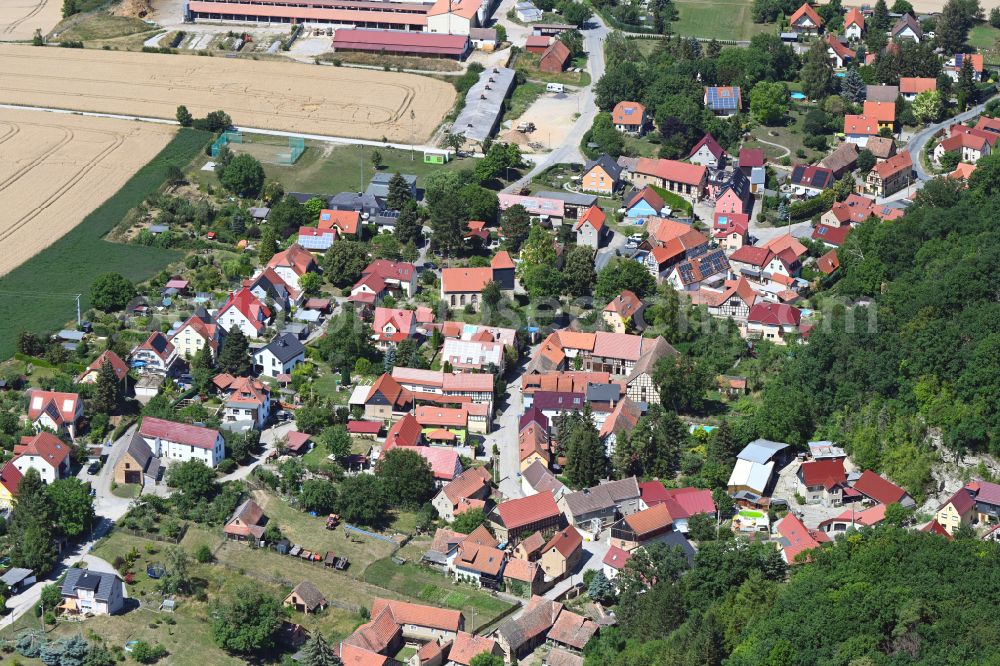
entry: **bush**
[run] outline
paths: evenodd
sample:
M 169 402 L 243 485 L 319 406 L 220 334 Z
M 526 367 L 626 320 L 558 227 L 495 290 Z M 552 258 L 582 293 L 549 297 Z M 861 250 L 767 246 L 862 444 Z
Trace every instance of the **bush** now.
M 156 662 L 167 655 L 167 651 L 165 647 L 158 643 L 152 645 L 144 641 L 139 641 L 132 646 L 131 656 L 138 662 L 144 664 L 152 664 Z
M 221 474 L 228 474 L 234 471 L 238 468 L 238 464 L 234 460 L 230 458 L 224 458 L 217 466 L 217 471 Z
M 209 547 L 203 544 L 194 551 L 194 557 L 197 562 L 202 563 L 209 563 L 213 561 L 214 557 Z

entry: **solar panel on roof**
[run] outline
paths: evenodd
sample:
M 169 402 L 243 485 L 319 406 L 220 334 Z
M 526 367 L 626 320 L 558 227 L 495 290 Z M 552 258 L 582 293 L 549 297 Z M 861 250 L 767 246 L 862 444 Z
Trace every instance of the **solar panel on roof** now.
M 727 89 L 721 90 L 715 87 L 708 87 L 706 91 L 709 106 L 714 109 L 737 109 L 737 101 L 736 97 L 731 90 Z

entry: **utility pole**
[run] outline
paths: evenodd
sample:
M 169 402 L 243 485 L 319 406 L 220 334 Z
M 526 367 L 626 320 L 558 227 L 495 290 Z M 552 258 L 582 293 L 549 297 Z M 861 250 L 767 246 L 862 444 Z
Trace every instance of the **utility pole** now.
M 415 139 L 415 112 L 411 108 L 410 112 L 411 126 L 411 161 L 414 161 Z
M 75 298 L 76 298 L 76 304 L 77 324 L 79 328 L 82 325 L 81 310 L 80 304 L 81 294 L 77 294 Z

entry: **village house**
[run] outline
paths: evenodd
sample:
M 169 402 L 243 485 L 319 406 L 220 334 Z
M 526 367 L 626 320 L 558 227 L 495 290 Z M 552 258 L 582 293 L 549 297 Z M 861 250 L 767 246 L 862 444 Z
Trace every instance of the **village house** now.
M 878 123 L 879 129 L 894 130 L 896 121 L 896 109 L 895 102 L 866 100 L 863 105 L 863 115 L 868 118 L 873 119 Z
M 848 114 L 844 116 L 844 129 L 845 141 L 854 144 L 860 148 L 865 148 L 871 139 L 879 135 L 879 124 L 877 120 L 864 114 Z
M 383 351 L 396 346 L 405 339 L 415 337 L 417 329 L 415 311 L 396 308 L 375 307 L 372 327 L 375 346 Z
M 447 661 L 444 666 L 470 666 L 474 657 L 483 654 L 493 654 L 499 656 L 500 652 L 494 639 L 482 636 L 477 636 L 460 630 L 447 651 Z M 429 661 L 421 660 L 421 666 L 433 666 Z
M 833 185 L 835 181 L 833 172 L 829 169 L 823 167 L 808 165 L 797 165 L 793 168 L 790 181 L 793 187 L 797 189 L 796 194 L 809 197 L 816 196 Z
M 937 90 L 937 79 L 932 77 L 900 77 L 899 84 L 899 91 L 905 101 L 912 102 L 915 100 L 917 95 L 923 92 L 931 92 Z
M 610 544 L 628 552 L 653 543 L 664 543 L 668 545 L 681 547 L 687 557 L 693 557 L 694 551 L 684 536 L 673 529 L 673 520 L 666 505 L 660 504 L 624 517 L 611 527 Z
M 915 501 L 905 490 L 890 481 L 870 470 L 865 470 L 852 486 L 853 491 L 859 493 L 869 502 L 887 504 L 898 503 L 907 508 L 912 508 L 916 506 Z
M 523 474 L 527 468 L 537 461 L 547 468 L 551 461 L 551 448 L 547 425 L 543 426 L 534 421 L 530 421 L 520 429 L 518 436 L 519 452 L 519 471 Z M 541 415 L 547 424 L 549 419 Z
M 268 345 L 254 352 L 253 356 L 256 369 L 261 375 L 269 377 L 277 377 L 282 374 L 290 375 L 295 367 L 305 362 L 305 348 L 297 337 L 289 333 L 277 335 Z
M 67 434 L 71 439 L 75 439 L 78 425 L 84 416 L 84 404 L 82 398 L 76 393 L 49 391 L 33 388 L 26 391 L 28 402 L 27 416 L 35 431 L 47 429 L 59 434 Z
M 198 306 L 192 315 L 171 333 L 169 340 L 180 357 L 187 359 L 193 359 L 200 349 L 207 345 L 212 350 L 213 358 L 217 358 L 223 339 L 224 330 L 208 312 L 204 307 Z
M 845 141 L 838 146 L 831 154 L 826 156 L 820 163 L 820 166 L 832 170 L 835 179 L 839 179 L 855 169 L 859 150 L 856 143 Z
M 959 154 L 959 161 L 964 163 L 975 164 L 983 157 L 991 154 L 993 146 L 1000 137 L 994 133 L 967 127 L 961 124 L 955 124 L 950 127 L 950 135 L 939 142 L 933 150 L 933 157 L 939 164 L 946 153 L 953 152 Z
M 520 615 L 507 620 L 499 626 L 495 635 L 498 645 L 503 653 L 505 662 L 509 664 L 517 663 L 532 652 L 545 641 L 545 637 L 556 621 L 563 608 L 562 604 L 537 596 L 533 596 Z
M 879 197 L 887 197 L 909 186 L 913 179 L 913 163 L 909 151 L 903 151 L 891 158 L 876 165 L 868 175 L 866 182 L 866 188 L 868 192 Z
M 544 547 L 547 542 L 542 533 L 536 531 L 535 533 L 520 541 L 514 551 L 513 556 L 531 562 L 536 561 L 540 556 Z
M 572 526 L 568 526 L 556 532 L 550 540 L 543 547 L 538 561 L 545 575 L 548 580 L 559 580 L 572 572 L 579 563 L 582 555 L 582 535 Z
M 837 35 L 827 33 L 826 38 L 828 59 L 833 67 L 837 69 L 845 68 L 849 63 L 853 62 L 856 56 L 856 52 L 848 47 L 845 43 L 841 42 Z
M 659 280 L 666 279 L 672 268 L 682 262 L 704 254 L 709 251 L 709 240 L 704 234 L 687 224 L 673 220 L 656 217 L 646 219 L 646 225 L 649 236 L 638 248 L 633 258 L 643 263 L 652 275 Z
M 473 583 L 480 587 L 496 590 L 502 588 L 503 572 L 506 557 L 504 552 L 497 548 L 498 542 L 482 524 L 459 543 L 451 565 L 456 581 Z
M 634 293 L 628 290 L 623 290 L 619 295 L 611 300 L 605 307 L 602 312 L 603 321 L 608 325 L 613 333 L 624 334 L 633 327 L 634 320 L 643 310 L 644 304 Z
M 529 561 L 512 555 L 507 560 L 503 572 L 504 584 L 508 593 L 529 597 L 541 593 L 550 585 L 545 582 L 541 567 L 537 562 Z
M 549 631 L 546 638 L 547 642 L 555 647 L 550 653 L 549 661 L 551 665 L 553 654 L 563 653 L 569 656 L 579 655 L 583 653 L 585 647 L 592 637 L 598 633 L 598 624 L 592 620 L 564 608 L 559 614 L 555 622 Z
M 651 122 L 646 110 L 645 106 L 637 102 L 625 101 L 621 101 L 616 105 L 612 111 L 612 123 L 617 131 L 634 136 L 643 136 L 648 126 Z
M 361 281 L 372 277 L 380 279 L 384 283 L 386 292 L 407 297 L 411 297 L 416 294 L 418 287 L 416 278 L 417 274 L 414 264 L 400 261 L 396 262 L 383 259 L 375 259 L 362 272 Z
M 842 502 L 842 494 L 846 484 L 846 475 L 843 459 L 831 459 L 803 462 L 797 473 L 799 485 L 798 493 L 810 504 L 821 504 L 825 506 L 839 506 Z
M 146 416 L 142 420 L 138 431 L 156 457 L 169 462 L 185 462 L 192 459 L 200 460 L 208 466 L 214 468 L 225 456 L 225 444 L 221 434 L 217 431 L 206 427 L 170 421 L 154 417 Z
M 719 186 L 716 190 L 715 195 L 716 201 L 714 215 L 748 215 L 752 212 L 754 199 L 750 187 L 750 183 L 746 176 L 738 169 L 733 171 L 723 180 L 719 180 Z
M 323 253 L 327 251 L 332 246 L 336 239 L 338 234 L 337 229 L 322 229 L 315 227 L 303 226 L 299 228 L 296 242 L 300 246 L 312 252 Z
M 966 485 L 966 489 L 973 494 L 976 501 L 977 522 L 990 525 L 1000 522 L 1000 484 L 977 480 Z
M 524 49 L 528 52 L 540 55 L 546 50 L 553 40 L 552 36 L 544 35 L 527 35 Z
M 749 214 L 715 214 L 712 232 L 712 236 L 720 247 L 729 254 L 749 243 L 750 239 L 749 230 Z
M 611 158 L 605 154 L 589 162 L 585 165 L 581 183 L 581 189 L 586 192 L 594 192 L 605 195 L 612 195 L 619 187 L 622 177 L 622 168 Z
M 525 208 L 530 215 L 544 221 L 550 221 L 553 226 L 562 224 L 563 220 L 567 218 L 566 203 L 563 199 L 540 195 L 521 195 L 502 192 L 497 195 L 501 212 L 515 205 L 520 205 Z
M 454 372 L 478 372 L 487 371 L 491 373 L 503 374 L 506 364 L 505 346 L 502 342 L 487 340 L 463 340 L 455 338 L 445 338 L 440 357 L 443 365 L 446 361 Z
M 610 482 L 564 495 L 557 503 L 569 524 L 595 534 L 621 516 L 630 515 L 645 508 L 641 501 L 638 480 L 634 476 L 624 479 Z
M 707 181 L 707 168 L 703 166 L 690 164 L 674 160 L 662 159 L 640 158 L 637 163 L 632 178 L 633 183 L 638 187 L 649 185 L 654 185 L 680 195 L 693 202 L 699 201 L 704 193 Z
M 224 526 L 223 531 L 227 539 L 237 541 L 261 542 L 263 536 L 267 519 L 261 507 L 252 499 L 247 499 L 237 507 Z
M 972 71 L 972 79 L 977 82 L 981 81 L 985 70 L 984 65 L 984 57 L 982 53 L 958 53 L 947 60 L 943 66 L 944 73 L 957 83 L 961 76 L 961 72 L 966 61 L 970 63 Z
M 413 397 L 412 392 L 404 388 L 390 374 L 382 374 L 370 388 L 364 402 L 364 415 L 366 420 L 372 420 L 388 422 L 395 421 L 411 412 L 413 405 Z
M 865 28 L 865 19 L 863 14 L 858 8 L 852 7 L 847 12 L 844 18 L 843 25 L 843 32 L 844 36 L 851 40 L 860 40 L 864 34 Z
M 808 529 L 794 513 L 789 513 L 774 526 L 778 535 L 777 540 L 782 558 L 786 564 L 791 565 L 809 561 L 808 551 L 818 548 L 823 544 L 831 541 L 830 537 L 824 532 L 819 530 Z
M 256 298 L 262 302 L 270 300 L 274 310 L 287 312 L 301 304 L 304 294 L 300 291 L 293 289 L 271 268 L 266 268 L 254 277 L 242 282 L 242 286 L 249 290 Z
M 147 485 L 157 485 L 163 470 L 161 462 L 140 432 L 135 429 L 126 448 L 114 464 L 114 480 L 118 485 L 133 484 L 145 487 Z
M 801 34 L 817 34 L 823 26 L 823 20 L 817 13 L 808 3 L 804 3 L 789 17 L 788 22 L 791 31 Z
M 488 283 L 495 280 L 493 267 L 482 267 L 480 268 L 444 268 L 441 272 L 441 299 L 452 308 L 463 308 L 470 305 L 477 311 L 481 304 L 481 292 Z
M 715 518 L 716 514 L 716 509 L 711 490 L 689 487 L 666 489 L 660 481 L 652 480 L 640 484 L 640 494 L 643 505 L 651 507 L 661 504 L 666 505 L 669 514 L 673 522 L 673 528 L 683 534 L 687 534 L 689 530 L 689 521 L 692 516 L 702 514 Z
M 890 29 L 890 38 L 894 41 L 910 40 L 919 43 L 923 40 L 924 35 L 918 21 L 910 13 L 904 13 Z
M 11 462 L 22 477 L 30 469 L 35 469 L 44 484 L 50 484 L 69 475 L 72 461 L 70 457 L 71 447 L 50 432 L 42 431 L 14 446 L 14 457 Z
M 936 510 L 934 518 L 948 534 L 954 536 L 955 532 L 963 525 L 970 525 L 976 521 L 976 502 L 973 494 L 963 487 L 957 491 Z
M 621 398 L 604 420 L 600 427 L 598 435 L 604 446 L 609 457 L 613 455 L 616 448 L 618 437 L 624 433 L 629 432 L 635 427 L 644 410 L 643 406 L 626 395 L 625 397 Z
M 323 209 L 320 213 L 317 226 L 319 230 L 325 230 L 334 232 L 337 238 L 347 237 L 352 240 L 361 240 L 360 235 L 362 227 L 361 225 L 360 212 L 352 210 L 337 210 Z
M 576 243 L 597 250 L 605 244 L 609 230 L 605 223 L 606 215 L 602 209 L 595 205 L 586 210 L 574 225 L 573 229 L 576 235 Z
M 318 265 L 310 252 L 298 244 L 292 244 L 286 249 L 275 254 L 268 262 L 266 268 L 272 269 L 289 287 L 297 292 L 302 290 L 298 279 L 307 272 L 318 272 Z
M 764 302 L 755 304 L 748 313 L 745 338 L 754 339 L 762 339 L 772 342 L 777 345 L 786 345 L 788 336 L 798 335 L 801 322 L 801 311 L 797 308 L 788 304 Z
M 7 461 L 0 469 L 0 510 L 9 510 L 13 508 L 13 502 L 16 495 L 18 486 L 23 476 L 16 466 L 13 461 Z
M 827 533 L 840 534 L 851 528 L 867 527 L 879 524 L 884 520 L 886 504 L 878 504 L 867 509 L 859 510 L 853 504 L 851 508 L 832 518 L 826 519 L 819 523 L 818 529 Z M 849 488 L 845 488 L 845 498 L 848 497 Z
M 59 589 L 62 599 L 59 609 L 67 613 L 77 615 L 115 615 L 124 608 L 124 586 L 122 581 L 115 573 L 103 573 L 80 568 L 69 567 Z
M 744 276 L 740 276 L 734 280 L 726 280 L 722 290 L 703 289 L 691 293 L 692 303 L 696 305 L 705 305 L 712 316 L 731 319 L 740 324 L 744 324 L 752 307 L 764 299 L 750 284 Z
M 221 393 L 224 397 L 223 413 L 222 418 L 225 423 L 244 425 L 252 429 L 263 430 L 270 418 L 272 405 L 270 388 L 267 384 L 248 377 L 233 378 L 228 384 L 218 385 Z
M 447 373 L 429 370 L 406 368 L 397 365 L 390 374 L 402 386 L 412 392 L 419 401 L 429 400 L 431 395 L 440 395 L 447 399 L 452 398 L 456 402 L 468 402 L 488 405 L 491 413 L 494 399 L 494 376 L 489 373 Z
M 130 357 L 132 366 L 138 368 L 142 374 L 153 374 L 163 376 L 167 376 L 171 374 L 179 357 L 176 349 L 163 333 L 155 331 L 141 344 L 132 350 Z
M 255 295 L 248 288 L 244 287 L 236 292 L 231 292 L 227 300 L 215 315 L 220 326 L 227 332 L 231 331 L 233 327 L 238 327 L 246 338 L 257 339 L 264 331 L 270 322 L 272 315 L 271 310 Z
M 482 500 L 484 500 L 489 496 L 491 488 L 491 474 L 483 467 L 474 467 L 461 473 L 452 481 L 444 485 L 433 499 L 432 504 L 437 511 L 440 518 L 450 523 L 455 519 L 456 512 L 465 500 L 476 500 L 480 501 L 479 508 L 483 506 Z
M 521 480 L 521 489 L 527 497 L 539 494 L 549 494 L 556 500 L 571 491 L 550 472 L 544 462 L 535 459 L 522 473 Z
M 687 157 L 691 163 L 705 166 L 714 169 L 721 168 L 725 163 L 726 154 L 725 151 L 711 134 L 705 134 L 694 146 Z
M 816 267 L 823 275 L 828 276 L 830 275 L 840 267 L 840 262 L 835 248 L 828 252 L 816 260 Z
M 500 540 L 515 545 L 521 538 L 534 532 L 561 527 L 562 516 L 551 492 L 540 492 L 527 497 L 508 500 L 497 505 L 490 516 L 491 525 L 495 536 Z
M 897 151 L 895 141 L 888 137 L 874 136 L 869 139 L 866 148 L 876 159 L 876 163 L 880 163 L 896 155 Z
M 741 148 L 738 156 L 737 167 L 749 180 L 751 193 L 756 194 L 765 187 L 766 173 L 764 153 L 762 149 Z
M 702 287 L 711 287 L 720 285 L 724 282 L 729 272 L 730 265 L 724 249 L 719 248 L 682 261 L 672 268 L 667 275 L 666 280 L 676 291 L 695 291 Z
M 645 222 L 647 218 L 655 217 L 663 214 L 665 203 L 658 193 L 650 187 L 646 186 L 640 189 L 633 189 L 625 198 L 625 217 L 639 223 Z
M 117 381 L 122 384 L 123 393 L 128 374 L 128 367 L 122 359 L 113 351 L 109 349 L 101 353 L 76 379 L 76 383 L 87 384 L 92 384 L 96 383 L 103 364 L 106 362 L 110 363 L 112 370 Z
M 726 117 L 734 115 L 738 113 L 742 110 L 742 101 L 741 88 L 738 86 L 706 86 L 704 90 L 703 103 L 706 109 L 712 111 L 714 115 L 721 117 Z
M 602 562 L 602 572 L 609 581 L 613 581 L 624 568 L 630 558 L 632 553 L 624 550 L 616 546 L 610 546 Z

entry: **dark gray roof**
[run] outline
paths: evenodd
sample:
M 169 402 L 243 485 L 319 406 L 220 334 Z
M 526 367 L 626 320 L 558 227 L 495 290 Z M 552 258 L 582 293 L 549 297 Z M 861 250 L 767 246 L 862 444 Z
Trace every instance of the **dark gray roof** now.
M 284 363 L 305 352 L 304 347 L 298 338 L 290 333 L 286 333 L 278 336 L 267 345 L 262 351 L 270 351 L 280 362 Z
M 602 155 L 586 164 L 584 169 L 584 173 L 589 172 L 595 165 L 599 165 L 613 178 L 617 181 L 621 176 L 622 167 L 612 158 L 606 154 Z
M 327 600 L 321 591 L 313 584 L 309 580 L 304 580 L 293 589 L 292 594 L 295 594 L 304 601 L 309 610 L 313 610 L 319 607 L 327 604 Z
M 538 492 L 552 491 L 554 494 L 566 488 L 546 467 L 542 462 L 536 460 L 524 471 L 522 476 L 528 484 Z
M 137 427 L 133 433 L 126 450 L 126 453 L 133 458 L 143 471 L 144 474 L 150 477 L 158 478 L 160 466 L 160 461 L 153 453 L 147 442 L 140 434 Z
M 29 577 L 35 575 L 31 569 L 14 567 L 9 570 L 0 577 L 0 581 L 10 587 L 17 585 Z
M 341 192 L 328 199 L 328 206 L 334 210 L 346 210 L 373 213 L 384 209 L 383 203 L 375 196 L 367 193 Z
M 607 383 L 609 384 L 590 384 L 587 388 L 586 398 L 588 402 L 616 402 L 621 396 L 621 384 Z
M 560 200 L 567 204 L 574 206 L 588 207 L 597 203 L 597 195 L 592 195 L 579 193 L 564 190 L 560 191 L 540 191 L 535 194 L 539 197 Z
M 611 482 L 569 494 L 564 497 L 568 510 L 572 515 L 577 516 L 604 510 L 609 510 L 615 507 L 617 503 L 641 497 L 636 476 Z
M 95 590 L 95 598 L 99 601 L 109 602 L 113 590 L 116 585 L 121 585 L 121 580 L 114 574 L 95 572 L 84 569 L 70 568 L 67 572 L 61 588 L 63 596 L 76 597 L 78 589 Z

